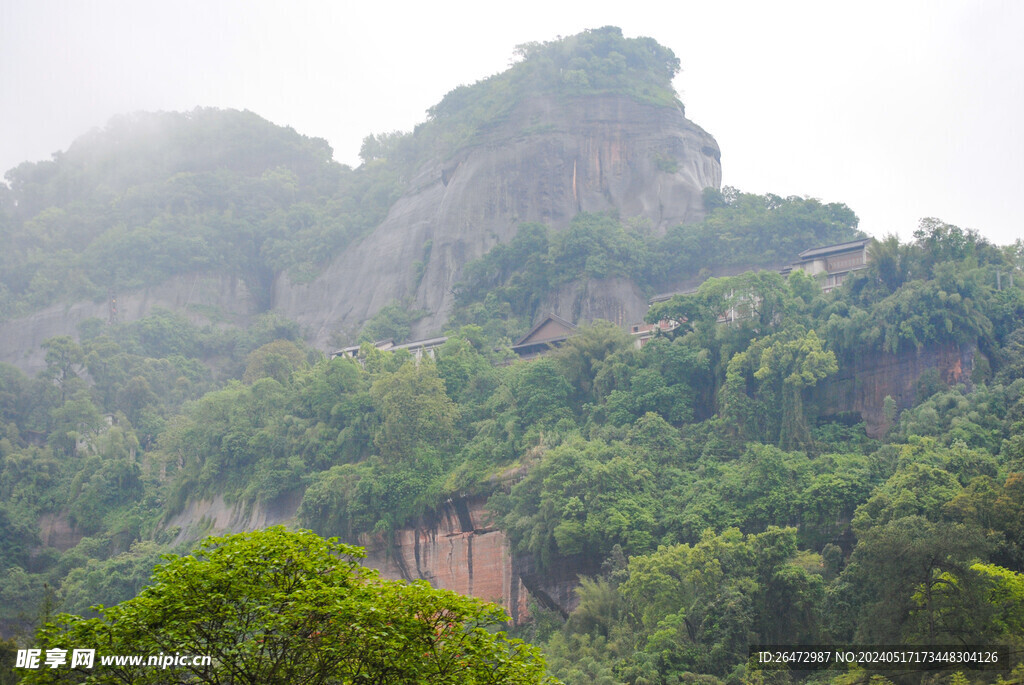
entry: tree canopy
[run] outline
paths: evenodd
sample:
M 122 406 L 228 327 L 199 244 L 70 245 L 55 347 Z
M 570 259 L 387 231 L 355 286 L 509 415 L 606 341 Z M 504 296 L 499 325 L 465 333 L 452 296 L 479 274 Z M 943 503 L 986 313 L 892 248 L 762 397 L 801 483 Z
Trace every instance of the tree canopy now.
M 500 607 L 429 587 L 424 581 L 410 584 L 381 580 L 375 571 L 359 566 L 362 549 L 323 539 L 308 531 L 291 532 L 280 528 L 205 540 L 190 556 L 171 558 L 154 571 L 153 580 L 138 596 L 112 607 L 99 607 L 96 619 L 63 614 L 41 628 L 38 636 L 42 648 L 97 648 L 95 665 L 25 671 L 24 683 L 167 683 L 168 672 L 152 666 L 100 665 L 101 656 L 132 654 L 210 656 L 209 663 L 183 665 L 172 677 L 176 682 L 265 684 L 270 683 L 545 683 L 544 663 L 535 648 L 493 630 L 508 620 Z

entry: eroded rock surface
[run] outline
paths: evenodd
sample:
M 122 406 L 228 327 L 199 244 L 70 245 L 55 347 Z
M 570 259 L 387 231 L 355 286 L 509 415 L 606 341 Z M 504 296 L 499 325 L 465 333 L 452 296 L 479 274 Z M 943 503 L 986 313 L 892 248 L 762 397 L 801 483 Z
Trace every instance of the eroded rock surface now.
M 119 322 L 131 322 L 149 315 L 158 307 L 184 314 L 194 322 L 206 323 L 212 320 L 243 326 L 258 309 L 256 300 L 240 278 L 224 274 L 195 273 L 173 277 L 161 284 L 116 296 L 116 315 Z M 105 301 L 83 301 L 72 304 L 56 304 L 30 315 L 0 323 L 0 361 L 14 365 L 31 375 L 45 368 L 45 350 L 39 346 L 48 338 L 67 335 L 78 339 L 78 325 L 88 319 L 97 318 L 105 322 L 111 319 L 112 302 Z
M 962 346 L 946 344 L 920 349 L 904 349 L 897 354 L 883 353 L 863 356 L 852 363 L 841 365 L 838 375 L 827 379 L 814 388 L 812 401 L 826 415 L 857 413 L 865 423 L 867 435 L 880 439 L 890 427 L 883 411 L 886 396 L 892 397 L 899 410 L 915 405 L 918 381 L 922 373 L 930 369 L 937 369 L 942 380 L 951 387 L 962 383 L 970 387 L 976 348 L 972 345 Z
M 368 535 L 359 541 L 367 550 L 366 564 L 381 571 L 385 578 L 408 580 L 427 580 L 433 587 L 450 590 L 500 604 L 507 610 L 514 624 L 528 618 L 530 596 L 534 597 L 542 606 L 567 614 L 576 606 L 578 599 L 575 591 L 580 573 L 593 573 L 593 569 L 585 568 L 577 559 L 561 559 L 543 573 L 537 571 L 532 559 L 512 554 L 506 533 L 495 527 L 484 498 L 450 500 L 429 519 L 396 531 L 391 545 Z
M 430 312 L 414 326 L 413 337 L 423 337 L 441 329 L 449 316 L 454 287 L 467 263 L 513 237 L 521 222 L 543 222 L 557 229 L 564 228 L 578 212 L 616 211 L 623 217 L 642 216 L 657 233 L 672 225 L 700 220 L 703 215 L 702 190 L 721 185 L 720 151 L 713 137 L 685 118 L 678 109 L 644 105 L 616 95 L 572 99 L 536 98 L 522 103 L 509 118 L 498 124 L 476 144 L 423 166 L 377 230 L 336 258 L 314 282 L 295 285 L 283 274 L 275 284 L 274 308 L 303 325 L 316 345 L 324 348 L 334 330 L 352 336 L 366 320 L 390 302 L 411 302 L 414 308 Z M 616 318 L 607 313 L 591 309 L 592 318 Z

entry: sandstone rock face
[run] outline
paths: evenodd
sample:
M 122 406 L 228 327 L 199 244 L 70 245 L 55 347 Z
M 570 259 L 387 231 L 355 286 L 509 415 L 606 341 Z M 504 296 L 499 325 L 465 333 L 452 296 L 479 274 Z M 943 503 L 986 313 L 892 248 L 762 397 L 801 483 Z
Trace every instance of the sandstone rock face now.
M 380 570 L 383 577 L 396 580 L 426 580 L 433 586 L 497 603 L 506 609 L 515 624 L 529 617 L 529 597 L 534 597 L 541 605 L 568 615 L 579 601 L 574 591 L 580 574 L 593 574 L 598 569 L 589 567 L 579 559 L 559 559 L 541 574 L 530 557 L 514 555 L 504 532 L 495 527 L 484 497 L 462 500 L 449 500 L 430 517 L 396 532 L 392 544 L 366 534 L 358 541 L 367 551 L 366 566 Z M 294 525 L 296 512 L 301 501 L 301 492 L 294 491 L 270 503 L 257 503 L 248 508 L 228 505 L 222 497 L 206 500 L 190 500 L 184 509 L 165 524 L 168 529 L 178 529 L 174 544 L 193 543 L 207 535 L 254 531 L 278 524 Z M 65 543 L 67 548 L 77 543 L 76 539 Z M 59 536 L 64 532 L 54 530 L 50 536 Z
M 370 537 L 359 540 L 368 550 L 367 565 L 379 569 L 385 578 L 408 580 L 427 580 L 433 587 L 445 589 L 497 603 L 505 607 L 514 623 L 528 616 L 527 592 L 520 578 L 513 572 L 509 547 L 505 534 L 494 527 L 482 500 L 464 501 L 450 501 L 443 506 L 432 521 L 397 531 L 391 546 Z
M 195 322 L 207 322 L 213 318 L 244 325 L 250 316 L 258 312 L 257 302 L 240 278 L 219 274 L 188 274 L 174 277 L 159 285 L 129 293 L 118 294 L 116 304 L 118 321 L 129 322 L 143 318 L 159 307 L 182 313 Z M 85 301 L 68 305 L 62 304 L 54 305 L 31 315 L 0 324 L 0 361 L 14 365 L 31 375 L 45 368 L 45 350 L 40 347 L 41 343 L 51 337 L 66 335 L 78 338 L 78 324 L 93 317 L 108 322 L 111 312 L 111 303 Z
M 81 532 L 76 531 L 66 515 L 60 514 L 47 513 L 40 516 L 38 523 L 40 531 L 41 548 L 52 547 L 63 552 L 76 546 L 84 536 Z
M 702 190 L 721 185 L 720 151 L 713 137 L 685 118 L 679 109 L 640 104 L 625 97 L 608 95 L 571 99 L 539 97 L 524 101 L 508 116 L 446 159 L 435 159 L 421 166 L 380 227 L 341 254 L 312 283 L 293 284 L 285 273 L 276 277 L 271 308 L 301 324 L 309 341 L 323 350 L 335 330 L 352 337 L 382 307 L 397 301 L 428 313 L 413 326 L 412 337 L 424 337 L 441 329 L 449 317 L 454 287 L 467 263 L 513 237 L 521 222 L 543 222 L 556 229 L 564 228 L 578 212 L 617 211 L 622 217 L 642 217 L 656 233 L 675 224 L 700 220 L 703 215 Z M 118 319 L 128 322 L 148 315 L 154 307 L 167 307 L 200 322 L 215 319 L 243 325 L 261 307 L 240 278 L 213 274 L 175 276 L 161 285 L 118 295 Z M 26 317 L 0 324 L 0 361 L 13 364 L 32 374 L 44 367 L 41 341 L 57 335 L 77 335 L 77 325 L 89 318 L 109 319 L 108 301 L 55 305 Z M 642 293 L 625 281 L 611 280 L 569 285 L 552 298 L 550 309 L 574 321 L 602 318 L 626 324 L 641 320 L 647 305 Z
M 543 606 L 567 614 L 579 603 L 575 591 L 579 575 L 594 571 L 583 567 L 577 559 L 562 559 L 543 573 L 537 571 L 532 559 L 512 554 L 506 535 L 494 525 L 483 498 L 465 500 L 449 500 L 430 520 L 396 531 L 393 544 L 385 545 L 381 540 L 366 536 L 360 542 L 367 550 L 366 564 L 381 571 L 385 578 L 408 580 L 427 580 L 433 587 L 450 590 L 500 604 L 506 609 L 514 625 L 528 618 L 528 599 L 532 596 Z
M 334 330 L 351 335 L 378 310 L 394 301 L 406 301 L 429 313 L 415 325 L 412 335 L 421 338 L 444 327 L 453 299 L 452 290 L 465 264 L 513 237 L 521 222 L 543 222 L 557 229 L 564 228 L 578 212 L 618 211 L 622 217 L 643 217 L 657 233 L 676 223 L 698 221 L 703 217 L 702 190 L 721 185 L 720 151 L 713 137 L 688 120 L 676 109 L 644 105 L 616 95 L 570 99 L 538 98 L 521 103 L 514 112 L 473 145 L 423 166 L 380 226 L 333 261 L 316 280 L 307 284 L 292 284 L 285 274 L 276 280 L 274 308 L 303 325 L 314 344 L 323 348 Z M 597 308 L 589 309 L 595 318 L 615 318 Z
M 177 529 L 178 533 L 173 545 L 197 541 L 207 535 L 214 535 L 255 531 L 279 524 L 293 524 L 302 496 L 302 491 L 292 491 L 269 503 L 258 502 L 249 507 L 234 506 L 227 504 L 222 495 L 209 500 L 189 500 L 183 510 L 169 520 L 164 526 L 168 529 Z
M 634 282 L 623 278 L 591 279 L 567 283 L 551 296 L 542 310 L 543 314 L 552 313 L 570 321 L 592 321 L 596 319 L 607 320 L 621 327 L 643 321 L 648 309 L 648 297 Z
M 824 415 L 852 412 L 859 414 L 865 423 L 868 435 L 874 438 L 882 437 L 889 427 L 884 412 L 885 396 L 891 396 L 900 410 L 909 407 L 916 402 L 917 381 L 923 372 L 933 368 L 937 369 L 943 381 L 950 385 L 963 383 L 970 386 L 974 362 L 975 347 L 948 344 L 917 350 L 902 350 L 896 355 L 886 353 L 863 357 L 850 364 L 842 365 L 837 375 L 822 382 L 813 389 L 813 402 L 820 406 Z

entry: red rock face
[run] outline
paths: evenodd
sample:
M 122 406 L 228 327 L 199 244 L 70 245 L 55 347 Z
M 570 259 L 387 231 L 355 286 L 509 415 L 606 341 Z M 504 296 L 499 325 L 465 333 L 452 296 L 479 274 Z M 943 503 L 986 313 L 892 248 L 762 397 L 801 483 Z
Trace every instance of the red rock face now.
M 379 570 L 384 578 L 409 581 L 425 579 L 435 588 L 446 589 L 499 604 L 506 609 L 514 625 L 528 618 L 530 598 L 547 608 L 568 615 L 579 601 L 575 592 L 579 575 L 594 575 L 598 569 L 579 558 L 559 558 L 541 572 L 529 556 L 513 554 L 506 534 L 497 528 L 486 506 L 486 498 L 449 500 L 432 515 L 396 532 L 391 545 L 378 536 L 362 535 L 358 543 L 367 550 L 365 565 Z M 166 527 L 179 530 L 176 545 L 194 542 L 208 534 L 223 534 L 256 530 L 278 524 L 294 525 L 301 494 L 292 492 L 270 503 L 260 503 L 250 508 L 229 505 L 219 496 L 211 500 L 190 501 L 183 511 L 169 521 Z M 47 519 L 41 523 L 48 544 L 72 547 L 81 538 L 55 520 Z
M 912 406 L 916 399 L 918 378 L 928 369 L 938 369 L 941 379 L 950 386 L 962 383 L 970 385 L 974 362 L 975 347 L 948 344 L 917 350 L 904 350 L 895 355 L 887 353 L 861 357 L 850 364 L 841 365 L 838 375 L 822 382 L 813 390 L 813 401 L 821 407 L 823 415 L 853 412 L 860 414 L 869 436 L 879 438 L 889 429 L 884 413 L 885 396 L 891 396 L 900 410 Z
M 366 565 L 380 570 L 385 578 L 409 580 L 426 579 L 433 587 L 450 590 L 500 604 L 505 607 L 515 624 L 528 616 L 528 593 L 519 575 L 513 572 L 512 557 L 506 535 L 494 526 L 484 500 L 455 501 L 449 500 L 432 519 L 414 527 L 398 530 L 390 548 L 380 540 L 369 538 L 360 541 L 368 550 Z

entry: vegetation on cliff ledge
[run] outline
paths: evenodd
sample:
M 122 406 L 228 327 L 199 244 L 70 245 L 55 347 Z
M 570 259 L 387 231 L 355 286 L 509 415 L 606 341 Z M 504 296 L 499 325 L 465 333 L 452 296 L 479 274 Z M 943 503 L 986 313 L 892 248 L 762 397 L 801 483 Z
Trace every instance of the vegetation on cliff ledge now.
M 539 311 L 561 285 L 590 279 L 625 278 L 651 294 L 673 290 L 678 283 L 699 283 L 715 269 L 737 269 L 779 268 L 808 246 L 832 244 L 863 237 L 857 230 L 858 218 L 846 205 L 808 198 L 750 194 L 728 187 L 721 191 L 710 187 L 703 192 L 707 216 L 699 223 L 673 226 L 661 237 L 650 232 L 642 221 L 623 219 L 612 214 L 578 214 L 566 230 L 556 232 L 541 224 L 523 224 L 514 238 L 467 265 L 456 289 L 456 301 L 451 320 L 454 325 L 480 325 L 491 344 L 517 339 L 543 312 Z

